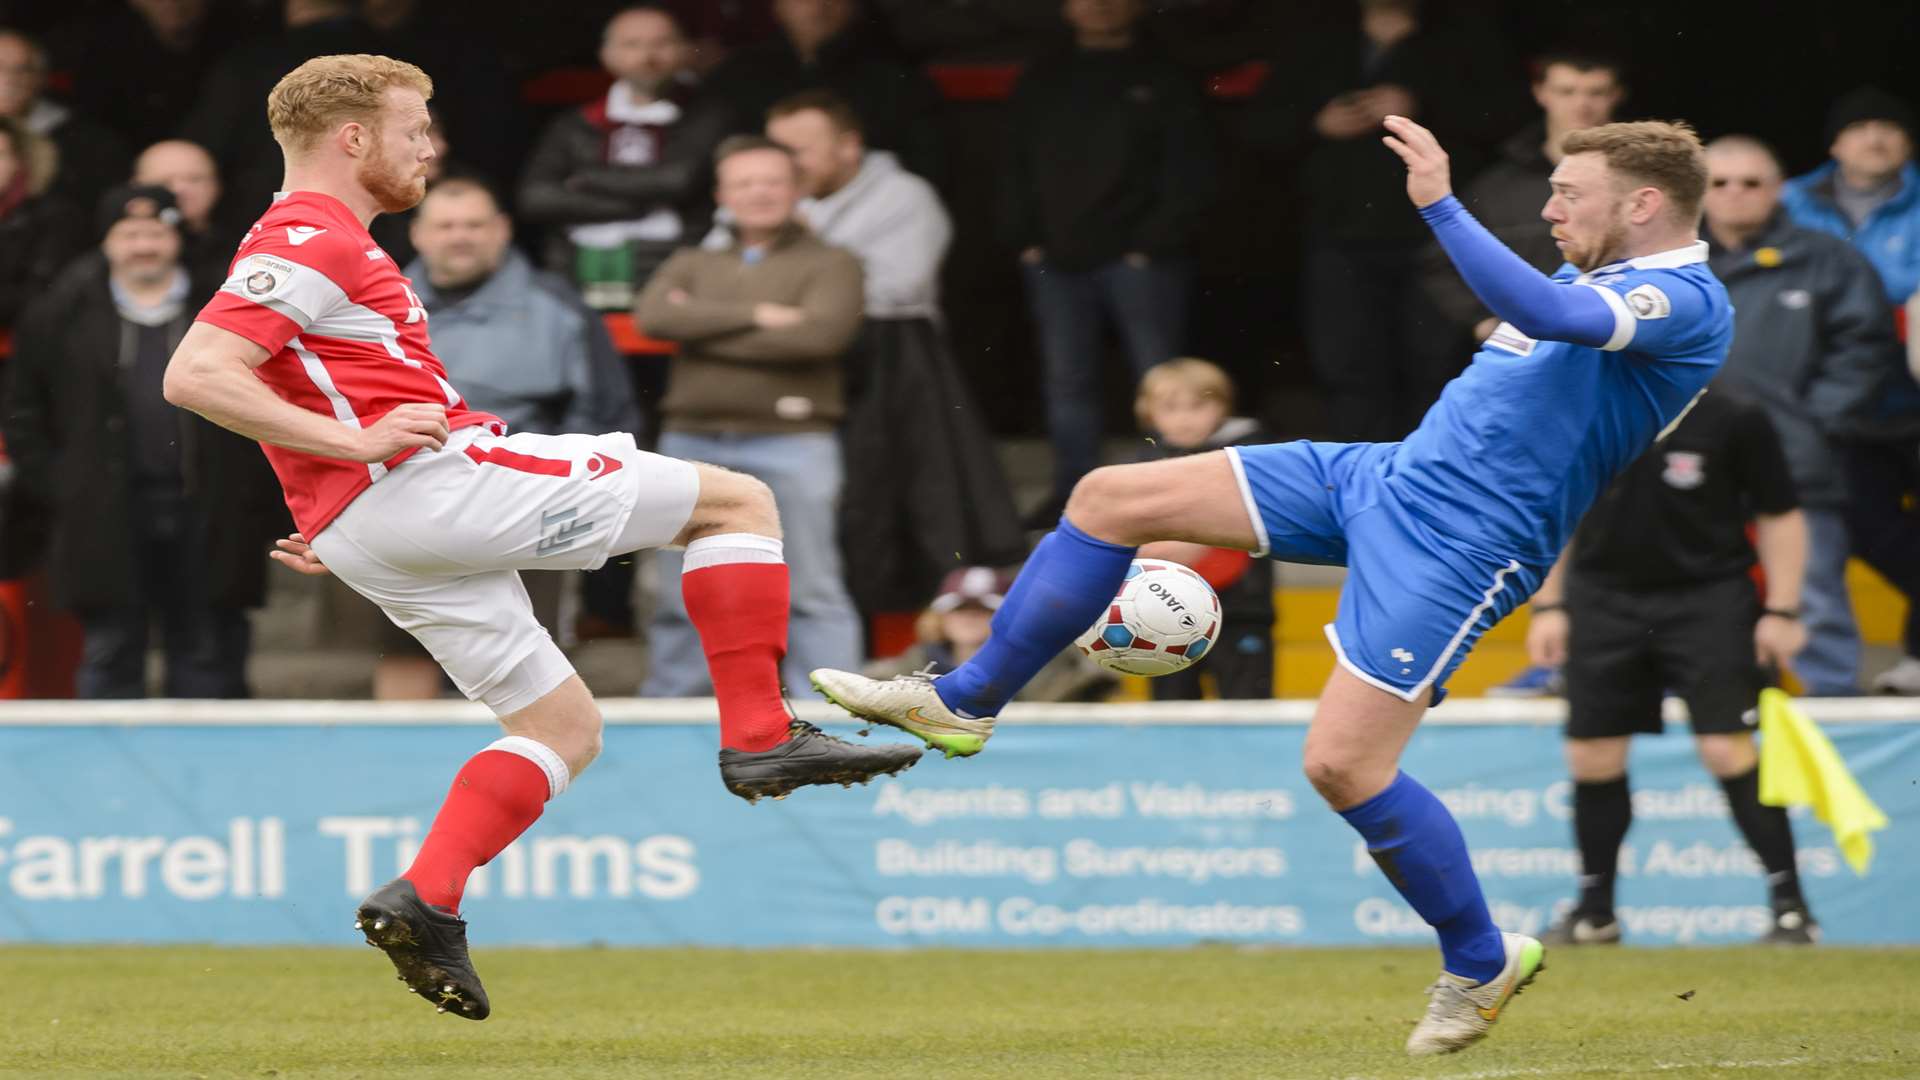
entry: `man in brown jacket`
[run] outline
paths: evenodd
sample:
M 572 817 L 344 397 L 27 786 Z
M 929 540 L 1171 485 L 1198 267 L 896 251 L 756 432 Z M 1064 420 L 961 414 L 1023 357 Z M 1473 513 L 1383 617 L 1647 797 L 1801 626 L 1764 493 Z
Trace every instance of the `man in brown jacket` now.
M 854 255 L 818 241 L 794 215 L 800 192 L 795 164 L 786 149 L 759 136 L 735 136 L 716 150 L 716 201 L 733 218 L 733 244 L 721 250 L 681 249 L 649 281 L 638 302 L 637 317 L 649 335 L 679 342 L 663 407 L 660 453 L 727 467 L 755 476 L 772 488 L 781 517 L 793 586 L 788 651 L 783 672 L 789 686 L 804 686 L 811 668 L 857 666 L 862 651 L 860 623 L 845 585 L 834 526 L 844 470 L 836 427 L 843 416 L 841 357 L 857 332 L 863 316 L 863 274 Z M 664 588 L 649 631 L 650 673 L 639 692 L 644 696 L 675 697 L 711 694 L 699 643 L 675 589 Z M 680 571 L 680 553 L 662 550 L 658 562 L 663 576 Z

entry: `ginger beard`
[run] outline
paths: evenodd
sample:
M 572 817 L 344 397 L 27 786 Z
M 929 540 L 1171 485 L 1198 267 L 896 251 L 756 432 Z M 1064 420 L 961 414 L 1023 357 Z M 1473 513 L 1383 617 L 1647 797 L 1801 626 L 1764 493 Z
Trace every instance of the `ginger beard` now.
M 1628 236 L 1628 201 L 1623 199 L 1614 204 L 1612 218 L 1597 236 L 1585 242 L 1569 237 L 1556 237 L 1562 241 L 1562 252 L 1568 262 L 1583 272 L 1590 272 L 1617 260 L 1616 253 L 1626 250 Z
M 356 167 L 355 179 L 375 200 L 381 211 L 387 213 L 400 213 L 415 207 L 424 197 L 426 187 L 424 165 L 418 162 L 398 163 L 385 154 L 374 154 L 360 159 Z M 382 141 L 376 132 L 375 142 L 378 146 Z

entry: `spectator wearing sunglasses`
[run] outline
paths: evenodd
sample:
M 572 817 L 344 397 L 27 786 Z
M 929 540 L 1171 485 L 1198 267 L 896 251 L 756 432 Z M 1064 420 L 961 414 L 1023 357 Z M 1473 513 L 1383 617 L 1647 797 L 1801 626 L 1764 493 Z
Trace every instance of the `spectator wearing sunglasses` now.
M 1720 138 L 1706 148 L 1710 182 L 1703 206 L 1712 270 L 1725 284 L 1735 308 L 1735 339 L 1717 381 L 1761 404 L 1781 439 L 1808 526 L 1809 552 L 1799 614 L 1808 632 L 1808 644 L 1795 660 L 1795 672 L 1812 695 L 1828 696 L 1856 694 L 1861 648 L 1846 587 L 1845 568 L 1851 548 L 1845 516 L 1848 488 L 1839 442 L 1868 412 L 1900 362 L 1890 310 L 1874 267 L 1844 239 L 1794 224 L 1781 206 L 1784 176 L 1774 152 L 1758 140 L 1738 135 Z

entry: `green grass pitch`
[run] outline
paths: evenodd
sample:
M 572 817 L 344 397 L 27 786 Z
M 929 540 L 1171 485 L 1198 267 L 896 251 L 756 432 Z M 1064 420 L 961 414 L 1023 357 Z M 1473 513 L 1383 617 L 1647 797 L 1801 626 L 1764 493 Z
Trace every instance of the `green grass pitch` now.
M 436 1014 L 396 983 L 384 957 L 368 949 L 85 948 L 0 947 L 0 1077 L 495 1078 L 704 1077 L 737 1079 L 886 1077 L 1044 1080 L 1057 1077 L 1282 1078 L 1533 1078 L 1625 1077 L 1920 1078 L 1920 950 L 1561 950 L 1480 1047 L 1450 1058 L 1407 1060 L 1400 1046 L 1421 1009 L 1437 957 L 1427 950 L 916 951 L 484 950 L 475 956 L 494 1000 L 494 1018 L 479 1025 Z

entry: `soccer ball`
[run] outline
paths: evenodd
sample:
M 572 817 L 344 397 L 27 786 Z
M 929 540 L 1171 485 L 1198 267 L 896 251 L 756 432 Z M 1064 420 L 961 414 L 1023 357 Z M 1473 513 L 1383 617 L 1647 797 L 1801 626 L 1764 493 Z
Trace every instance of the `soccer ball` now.
M 1075 643 L 1082 652 L 1109 670 L 1131 675 L 1162 676 L 1181 670 L 1202 658 L 1213 645 L 1220 626 L 1220 602 L 1212 587 L 1197 573 L 1185 566 L 1165 561 L 1136 559 L 1131 563 L 1121 587 L 1106 611 Z

